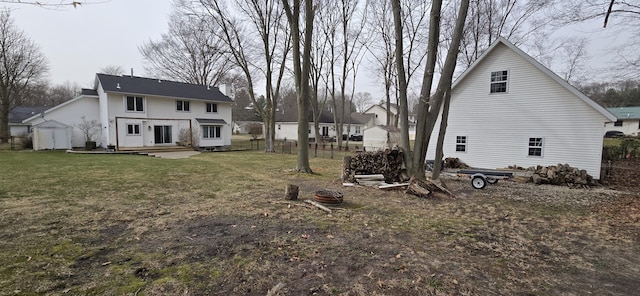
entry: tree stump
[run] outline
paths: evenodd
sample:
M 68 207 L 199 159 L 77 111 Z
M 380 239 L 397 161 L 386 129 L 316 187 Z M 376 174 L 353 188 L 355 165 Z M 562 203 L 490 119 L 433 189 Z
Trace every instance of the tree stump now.
M 350 166 L 351 160 L 351 156 L 344 156 L 342 162 L 342 181 L 345 182 L 349 182 L 351 178 L 351 174 L 352 175 Z
M 299 191 L 299 187 L 296 185 L 288 184 L 285 191 L 285 199 L 290 200 L 297 200 Z

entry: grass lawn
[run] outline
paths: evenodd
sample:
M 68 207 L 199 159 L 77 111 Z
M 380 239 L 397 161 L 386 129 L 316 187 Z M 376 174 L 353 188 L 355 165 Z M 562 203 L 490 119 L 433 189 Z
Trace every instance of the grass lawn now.
M 129 155 L 78 155 L 61 152 L 0 151 L 0 295 L 264 295 L 280 282 L 284 285 L 275 295 L 581 295 L 630 295 L 640 290 L 640 238 L 637 212 L 627 213 L 628 208 L 640 206 L 636 194 L 605 189 L 573 189 L 502 182 L 481 191 L 473 191 L 466 180 L 451 179 L 447 183 L 459 198 L 446 200 L 419 199 L 396 191 L 342 187 L 339 181 L 341 162 L 337 159 L 311 159 L 314 176 L 295 173 L 296 155 L 268 154 L 257 151 L 205 153 L 186 159 L 166 159 Z M 315 190 L 328 188 L 344 192 L 346 201 L 329 215 L 300 201 L 284 201 L 284 189 L 287 184 L 300 185 L 300 199 L 310 199 Z

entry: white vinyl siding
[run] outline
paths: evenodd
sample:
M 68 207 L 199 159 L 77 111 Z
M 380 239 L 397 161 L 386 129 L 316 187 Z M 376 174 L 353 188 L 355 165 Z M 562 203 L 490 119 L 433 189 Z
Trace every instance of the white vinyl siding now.
M 488 168 L 502 168 L 514 165 L 525 167 L 563 163 L 585 170 L 597 180 L 600 176 L 600 164 L 604 131 L 603 126 L 607 120 L 603 115 L 546 74 L 505 45 L 499 43 L 461 82 L 457 83 L 453 90 L 446 136 L 444 144 L 444 157 L 458 157 L 467 164 L 473 167 Z M 497 96 L 478 90 L 487 89 L 487 74 L 497 69 L 508 69 L 509 85 L 507 94 Z M 529 138 L 537 135 L 544 135 L 543 157 L 529 157 L 527 151 Z M 463 155 L 455 152 L 457 135 L 466 135 L 474 139 L 473 145 L 479 149 L 470 149 Z M 429 145 L 427 159 L 435 159 L 435 145 Z M 433 133 L 430 143 L 437 143 L 437 133 Z M 434 130 L 439 130 L 439 119 Z

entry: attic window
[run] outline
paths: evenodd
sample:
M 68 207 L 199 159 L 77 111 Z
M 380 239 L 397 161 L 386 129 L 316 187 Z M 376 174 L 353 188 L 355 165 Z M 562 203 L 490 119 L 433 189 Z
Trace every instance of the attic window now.
M 506 93 L 507 91 L 508 70 L 504 70 L 502 71 L 491 72 L 491 76 L 490 93 Z

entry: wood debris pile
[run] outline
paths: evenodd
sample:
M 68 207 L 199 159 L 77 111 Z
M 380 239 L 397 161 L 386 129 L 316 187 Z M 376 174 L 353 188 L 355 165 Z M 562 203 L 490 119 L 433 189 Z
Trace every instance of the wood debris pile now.
M 383 181 L 387 183 L 402 182 L 408 180 L 406 173 L 406 169 L 404 165 L 404 159 L 403 152 L 398 149 L 389 149 L 384 151 L 366 152 L 359 153 L 352 157 L 345 156 L 343 160 L 343 173 L 342 178 L 344 182 L 356 182 L 356 175 L 382 175 Z
M 538 184 L 567 185 L 571 187 L 578 187 L 595 186 L 599 184 L 585 171 L 578 168 L 572 167 L 567 164 L 557 164 L 559 165 L 545 166 L 536 166 L 534 172 L 530 179 L 531 182 Z
M 463 162 L 458 158 L 447 158 L 444 160 L 444 164 L 445 168 L 464 169 L 470 168 L 470 166 Z

